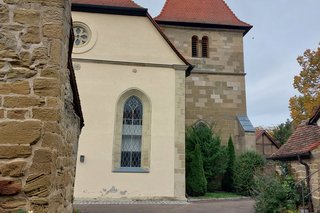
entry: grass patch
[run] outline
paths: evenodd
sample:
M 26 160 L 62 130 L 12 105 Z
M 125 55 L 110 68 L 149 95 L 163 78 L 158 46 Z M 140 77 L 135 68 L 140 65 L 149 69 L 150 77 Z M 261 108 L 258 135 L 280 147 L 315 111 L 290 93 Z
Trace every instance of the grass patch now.
M 223 198 L 230 198 L 241 197 L 243 196 L 234 193 L 228 192 L 217 192 L 213 193 L 207 193 L 203 196 L 198 197 L 194 197 L 192 198 L 199 199 L 207 199 L 214 198 L 212 199 Z

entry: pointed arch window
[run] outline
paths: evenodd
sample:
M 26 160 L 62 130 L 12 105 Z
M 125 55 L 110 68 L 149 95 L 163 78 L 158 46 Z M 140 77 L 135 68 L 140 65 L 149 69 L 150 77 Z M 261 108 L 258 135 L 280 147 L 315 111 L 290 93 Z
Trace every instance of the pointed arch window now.
M 143 107 L 142 103 L 139 98 L 135 96 L 130 96 L 125 103 L 123 113 L 123 125 L 122 132 L 121 155 L 121 167 L 141 167 L 141 158 L 142 136 L 143 112 Z
M 208 56 L 208 51 L 209 47 L 208 38 L 207 36 L 203 36 L 202 39 L 201 44 L 202 42 L 202 57 L 207 58 Z
M 198 57 L 198 39 L 199 41 L 198 36 L 193 36 L 192 39 L 192 57 Z

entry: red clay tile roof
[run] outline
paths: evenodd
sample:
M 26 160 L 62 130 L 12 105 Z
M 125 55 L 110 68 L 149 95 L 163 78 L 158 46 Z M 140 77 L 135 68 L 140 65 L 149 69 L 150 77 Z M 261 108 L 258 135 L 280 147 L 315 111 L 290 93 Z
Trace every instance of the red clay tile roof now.
M 315 125 L 302 125 L 297 128 L 293 134 L 283 146 L 275 153 L 269 158 L 274 159 L 280 159 L 292 157 L 299 155 L 305 154 L 313 150 L 319 146 L 320 144 L 320 127 Z
M 157 21 L 180 22 L 195 23 L 199 23 L 210 24 L 223 25 L 238 26 L 247 27 L 251 27 L 251 25 L 241 21 L 236 16 L 224 1 L 225 0 L 167 0 L 159 16 L 154 19 Z
M 129 0 L 72 0 L 72 3 L 79 4 L 95 5 L 106 6 L 124 7 L 133 8 L 143 8 L 134 2 L 135 1 Z

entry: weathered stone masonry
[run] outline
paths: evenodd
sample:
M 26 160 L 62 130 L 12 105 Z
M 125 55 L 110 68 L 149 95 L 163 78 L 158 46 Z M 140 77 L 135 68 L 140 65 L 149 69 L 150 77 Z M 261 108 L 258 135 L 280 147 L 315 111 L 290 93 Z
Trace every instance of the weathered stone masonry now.
M 191 75 L 186 80 L 186 125 L 194 125 L 197 121 L 201 120 L 214 125 L 214 129 L 221 137 L 223 143 L 227 142 L 231 135 L 239 152 L 245 150 L 241 142 L 245 138 L 240 133 L 237 116 L 246 115 L 246 106 L 245 77 L 243 55 L 243 30 L 220 29 L 216 29 L 176 26 L 161 24 L 162 29 L 166 35 L 179 51 L 191 64 L 196 65 Z M 191 39 L 194 35 L 198 36 L 200 48 L 201 38 L 207 35 L 209 42 L 208 58 L 196 57 L 192 57 Z M 198 52 L 200 57 L 201 51 Z
M 77 92 L 72 70 L 68 69 L 68 57 L 71 22 L 70 11 L 70 2 L 66 0 L 0 0 L 0 212 L 16 212 L 20 210 L 33 210 L 33 212 L 72 212 L 73 187 L 74 183 L 77 143 L 82 123 L 81 111 L 77 97 Z

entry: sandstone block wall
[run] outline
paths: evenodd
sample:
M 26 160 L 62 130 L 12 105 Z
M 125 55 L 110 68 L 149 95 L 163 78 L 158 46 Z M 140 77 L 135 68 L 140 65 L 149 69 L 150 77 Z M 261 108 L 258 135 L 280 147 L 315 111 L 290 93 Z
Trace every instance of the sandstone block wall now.
M 320 172 L 318 171 L 320 168 L 320 148 L 317 148 L 311 152 L 312 154 L 311 159 L 302 160 L 305 162 L 309 165 L 310 169 L 310 174 L 313 174 L 310 181 L 312 196 L 312 200 L 315 212 L 320 212 Z M 306 178 L 306 171 L 305 166 L 301 164 L 297 161 L 292 161 L 294 162 L 290 162 L 291 170 L 296 180 L 298 181 L 302 180 Z
M 80 121 L 74 110 L 72 89 L 70 83 L 68 65 L 69 38 L 71 22 L 70 13 L 70 0 L 0 0 L 0 212 L 16 212 L 20 210 L 33 210 L 33 212 L 72 212 L 73 187 L 74 183 L 77 142 L 80 131 Z
M 214 126 L 214 131 L 220 135 L 223 143 L 227 143 L 229 136 L 232 136 L 238 150 L 239 151 L 243 150 L 245 146 L 240 143 L 245 139 L 236 117 L 246 115 L 246 104 L 245 81 L 243 50 L 243 32 L 238 30 L 229 30 L 213 29 L 197 28 L 174 26 L 162 26 L 163 31 L 178 50 L 191 64 L 196 65 L 190 76 L 186 80 L 186 125 L 194 125 L 198 120 L 203 120 Z M 201 58 L 201 39 L 206 35 L 209 40 L 208 58 Z M 198 51 L 198 57 L 192 57 L 192 36 L 196 36 L 199 38 Z
M 174 170 L 175 168 L 174 177 L 174 185 L 175 189 L 174 190 L 175 194 L 174 195 L 176 199 L 185 200 L 185 187 L 186 189 L 185 182 L 185 71 L 176 71 L 175 78 L 176 83 L 175 84 L 175 104 L 176 102 L 175 109 L 175 153 Z
M 214 126 L 214 131 L 220 135 L 223 143 L 227 143 L 229 136 L 233 136 L 234 140 L 240 136 L 240 128 L 238 128 L 239 123 L 237 120 L 237 115 L 242 115 L 246 114 L 245 85 L 244 78 L 241 76 L 229 76 L 208 74 L 194 73 L 186 79 L 186 125 L 192 125 L 199 120 L 203 120 Z

